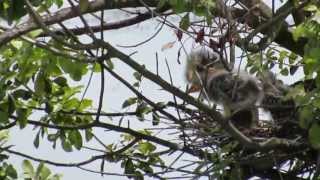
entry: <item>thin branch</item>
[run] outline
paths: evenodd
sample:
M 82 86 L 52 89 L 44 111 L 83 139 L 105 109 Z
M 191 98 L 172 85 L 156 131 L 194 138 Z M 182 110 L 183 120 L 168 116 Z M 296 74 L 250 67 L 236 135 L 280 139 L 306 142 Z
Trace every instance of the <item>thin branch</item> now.
M 141 42 L 133 45 L 117 45 L 118 47 L 129 48 L 137 47 L 146 43 L 150 41 L 158 35 L 163 28 L 164 24 L 163 22 L 161 25 L 161 26 L 152 36 Z
M 138 1 L 132 0 L 125 1 L 111 0 L 106 1 L 104 0 L 96 0 L 94 1 L 90 1 L 88 5 L 88 8 L 83 12 L 82 13 L 84 14 L 93 12 L 105 9 L 125 8 L 130 7 L 139 7 L 140 5 Z M 11 40 L 38 28 L 38 24 L 33 21 L 30 18 L 28 21 L 17 26 L 1 34 L 0 35 L 0 47 L 6 44 Z M 67 7 L 60 10 L 59 10 L 51 15 L 43 16 L 42 17 L 43 23 L 48 26 L 49 25 L 56 24 L 54 23 L 61 22 L 75 17 L 79 14 L 77 14 L 73 12 L 71 7 Z M 157 1 L 155 0 L 148 0 L 148 4 L 153 7 L 157 6 Z M 75 6 L 78 7 L 80 6 Z
M 37 158 L 20 152 L 6 148 L 4 148 L 0 147 L 0 150 L 6 152 L 25 158 L 38 162 L 44 162 L 44 163 L 56 166 L 63 167 L 77 167 L 85 165 L 93 162 L 99 159 L 103 159 L 105 156 L 106 155 L 101 155 L 93 156 L 90 158 L 86 160 L 80 162 L 74 163 L 64 163 L 56 162 L 44 159 Z
M 110 124 L 95 121 L 91 123 L 79 125 L 72 126 L 64 125 L 66 126 L 59 125 L 49 124 L 38 121 L 28 120 L 28 122 L 27 123 L 32 125 L 54 129 L 63 130 L 82 130 L 96 127 L 98 128 L 102 128 L 111 130 L 122 133 L 127 133 L 139 139 L 143 139 L 163 146 L 169 148 L 173 150 L 178 150 L 183 151 L 191 155 L 199 157 L 202 153 L 201 151 L 193 150 L 190 149 L 185 147 L 181 147 L 177 144 L 154 136 L 145 134 L 131 129 Z M 17 117 L 13 117 L 11 118 L 15 118 Z
M 102 112 L 101 111 L 100 116 L 111 117 L 117 117 L 121 116 L 119 117 L 128 116 L 136 116 L 137 114 L 137 112 L 126 112 L 112 113 L 108 113 Z M 67 114 L 68 114 L 84 116 L 96 116 L 97 114 L 97 112 L 85 112 L 69 111 L 64 111 L 63 110 L 59 111 L 60 113 Z M 45 110 L 45 108 L 32 107 L 28 107 L 36 110 L 46 111 Z
M 0 126 L 0 131 L 5 130 L 7 130 L 13 127 L 17 124 L 17 120 L 14 120 L 14 121 L 4 126 Z
M 117 176 L 127 176 L 127 177 L 129 176 L 132 177 L 130 176 L 135 177 L 139 175 L 135 174 L 122 174 L 118 173 L 104 172 L 97 171 L 82 167 L 76 167 L 78 168 L 85 171 L 92 173 L 104 175 Z
M 97 113 L 96 118 L 96 119 L 94 120 L 99 121 L 99 119 L 101 112 L 103 104 L 103 100 L 105 85 L 105 77 L 104 70 L 102 62 L 99 62 L 100 68 L 101 70 L 100 75 L 101 73 L 101 77 L 100 82 L 101 80 L 100 87 L 101 87 L 100 90 L 99 101 Z
M 102 66 L 110 73 L 110 74 L 121 82 L 127 87 L 140 98 L 142 99 L 154 108 L 154 110 L 158 111 L 162 114 L 166 116 L 172 120 L 174 122 L 178 124 L 182 123 L 175 117 L 169 113 L 165 111 L 155 103 L 147 98 L 138 91 L 133 87 L 126 81 L 120 76 L 114 72 L 108 67 L 105 65 Z

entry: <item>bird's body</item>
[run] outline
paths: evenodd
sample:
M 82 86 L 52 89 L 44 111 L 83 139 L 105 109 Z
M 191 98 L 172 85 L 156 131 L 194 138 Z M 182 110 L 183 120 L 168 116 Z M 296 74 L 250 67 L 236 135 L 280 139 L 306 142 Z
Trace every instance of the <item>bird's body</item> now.
M 258 109 L 255 105 L 259 104 L 263 97 L 263 93 L 262 88 L 258 80 L 254 77 L 244 72 L 238 73 L 230 72 L 226 70 L 221 62 L 218 54 L 206 49 L 191 52 L 187 62 L 186 77 L 187 81 L 192 85 L 188 92 L 194 92 L 202 90 L 204 91 L 204 95 L 207 99 L 223 106 L 226 115 L 238 125 L 244 127 L 250 127 L 257 123 L 258 119 Z

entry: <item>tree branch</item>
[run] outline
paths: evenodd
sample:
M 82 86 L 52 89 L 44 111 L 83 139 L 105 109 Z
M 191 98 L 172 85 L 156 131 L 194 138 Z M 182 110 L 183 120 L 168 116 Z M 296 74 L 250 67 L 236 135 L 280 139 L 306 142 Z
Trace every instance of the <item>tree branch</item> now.
M 300 144 L 295 143 L 294 141 L 290 141 L 285 139 L 276 138 L 272 138 L 268 141 L 260 143 L 252 141 L 251 139 L 247 137 L 236 128 L 231 122 L 224 118 L 222 116 L 220 113 L 212 109 L 206 105 L 198 101 L 191 96 L 183 92 L 179 89 L 171 85 L 155 74 L 147 70 L 142 66 L 125 54 L 115 48 L 108 43 L 102 42 L 101 41 L 101 45 L 105 46 L 106 49 L 108 49 L 109 55 L 112 57 L 117 57 L 125 63 L 143 75 L 143 76 L 157 84 L 164 89 L 182 99 L 186 102 L 197 107 L 200 110 L 207 114 L 220 124 L 222 128 L 228 132 L 231 136 L 237 140 L 244 146 L 248 148 L 260 150 L 268 150 L 279 147 L 288 147 L 286 148 L 298 147 Z
M 141 7 L 140 3 L 136 0 L 128 0 L 124 1 L 112 0 L 104 1 L 106 0 L 97 0 L 89 2 L 88 7 L 84 12 L 81 12 L 84 14 L 93 12 L 101 10 L 121 8 L 136 7 Z M 0 35 L 0 47 L 6 44 L 13 39 L 18 37 L 29 32 L 38 28 L 39 27 L 36 22 L 35 22 L 31 19 L 28 20 L 28 21 L 17 26 L 1 34 Z M 72 7 L 67 7 L 69 8 L 64 8 L 56 12 L 51 15 L 46 15 L 41 17 L 43 23 L 48 26 L 49 25 L 55 24 L 55 23 L 64 21 L 72 18 L 77 17 L 78 13 L 74 12 Z M 158 1 L 154 0 L 147 0 L 146 3 L 147 3 L 151 6 L 154 7 L 156 6 Z M 79 9 L 79 5 L 75 7 Z
M 151 13 L 147 12 L 146 12 L 130 18 L 114 22 L 106 23 L 105 23 L 101 26 L 102 25 L 90 26 L 93 32 L 98 32 L 108 30 L 118 29 L 126 27 L 137 24 L 144 21 L 149 19 L 153 17 L 152 16 Z M 71 28 L 68 30 L 74 34 L 72 35 L 82 35 L 88 33 L 86 28 L 85 27 L 81 27 L 79 28 Z M 53 30 L 52 32 L 56 34 L 62 35 L 64 34 L 63 30 Z M 50 35 L 44 32 L 45 33 L 41 33 L 38 37 L 45 37 Z
M 53 129 L 64 130 L 82 130 L 96 127 L 97 128 L 102 128 L 111 130 L 122 133 L 126 133 L 131 135 L 139 139 L 143 139 L 163 146 L 169 148 L 173 150 L 179 150 L 187 153 L 194 156 L 202 158 L 201 157 L 203 153 L 200 151 L 190 149 L 186 147 L 182 147 L 175 143 L 170 142 L 157 137 L 148 135 L 131 129 L 110 124 L 106 123 L 100 122 L 95 121 L 91 123 L 73 126 L 69 126 L 65 125 L 64 126 L 60 125 L 56 125 L 44 123 L 39 121 L 28 120 L 28 124 L 34 125 L 36 126 L 45 127 Z

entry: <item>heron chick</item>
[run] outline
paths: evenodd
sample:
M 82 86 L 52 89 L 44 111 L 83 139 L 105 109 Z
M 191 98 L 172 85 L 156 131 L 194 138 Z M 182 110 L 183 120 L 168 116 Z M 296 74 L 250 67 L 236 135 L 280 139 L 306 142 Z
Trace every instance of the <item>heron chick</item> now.
M 197 92 L 203 90 L 206 99 L 210 100 L 223 106 L 226 115 L 235 118 L 235 115 L 239 116 L 239 113 L 249 112 L 250 116 L 246 121 L 248 121 L 248 126 L 257 123 L 258 117 L 258 110 L 256 106 L 263 98 L 263 91 L 258 79 L 244 72 L 239 73 L 229 72 L 224 68 L 219 55 L 209 49 L 204 48 L 200 50 L 192 51 L 187 60 L 186 77 L 187 81 L 191 84 L 191 86 L 187 93 Z M 235 123 L 241 123 L 240 121 Z

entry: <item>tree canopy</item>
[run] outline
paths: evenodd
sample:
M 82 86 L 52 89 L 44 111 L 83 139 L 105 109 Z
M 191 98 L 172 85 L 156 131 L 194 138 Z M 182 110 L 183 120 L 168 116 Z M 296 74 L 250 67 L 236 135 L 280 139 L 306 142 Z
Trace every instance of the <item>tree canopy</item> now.
M 23 158 L 23 179 L 61 179 L 61 175 L 52 173 L 47 166 L 71 167 L 105 176 L 122 176 L 134 179 L 196 179 L 200 178 L 217 179 L 248 179 L 255 176 L 264 179 L 316 179 L 320 172 L 320 89 L 319 84 L 320 60 L 320 3 L 316 0 L 273 0 L 268 3 L 261 0 L 124 0 L 2 0 L 0 4 L 0 77 L 0 173 L 1 179 L 18 179 L 17 165 L 9 163 L 8 158 L 14 155 Z M 174 82 L 174 70 L 170 69 L 170 63 L 165 59 L 163 63 L 168 71 L 169 78 L 163 78 L 159 72 L 159 57 L 154 57 L 155 70 L 147 67 L 132 54 L 127 53 L 122 49 L 129 48 L 134 52 L 142 45 L 146 45 L 157 36 L 164 26 L 170 28 L 175 34 L 176 41 L 162 44 L 162 52 L 175 46 L 179 47 L 173 59 L 184 65 L 189 52 L 185 44 L 211 49 L 219 54 L 224 60 L 223 64 L 227 70 L 237 69 L 241 66 L 249 73 L 255 75 L 270 71 L 288 78 L 294 78 L 292 84 L 284 84 L 277 79 L 274 81 L 286 87 L 286 91 L 279 96 L 273 97 L 277 107 L 268 107 L 263 104 L 259 107 L 272 114 L 274 119 L 263 120 L 262 115 L 257 128 L 243 129 L 232 123 L 214 103 L 185 92 L 188 87 L 177 87 Z M 92 150 L 92 157 L 74 162 L 33 156 L 15 148 L 10 142 L 10 131 L 15 127 L 21 128 L 33 127 L 32 135 L 24 138 L 32 138 L 35 153 L 43 141 L 49 141 L 53 149 L 61 148 L 66 152 Z M 114 31 L 144 22 L 153 18 L 160 24 L 156 31 L 147 39 L 134 45 L 117 46 L 110 43 L 104 32 Z M 122 107 L 112 112 L 105 110 L 105 100 L 110 95 L 105 93 L 109 83 L 120 83 L 133 95 L 121 102 Z M 174 98 L 156 101 L 147 92 L 144 81 L 156 86 L 160 95 L 168 94 Z M 126 18 L 110 21 L 105 19 L 105 14 L 114 9 L 127 13 Z M 116 137 L 116 142 L 104 142 L 104 137 L 97 130 L 104 130 Z M 122 75 L 115 67 L 120 61 L 133 75 Z M 99 98 L 88 98 L 87 89 L 93 85 L 97 90 Z M 108 171 L 108 164 L 118 164 L 122 169 L 117 172 Z M 76 19 L 80 24 L 73 26 L 66 23 L 69 19 Z M 99 81 L 92 83 L 91 78 L 99 75 Z M 99 146 L 95 147 L 89 146 L 94 140 Z M 88 83 L 79 84 L 85 78 L 89 78 Z M 94 18 L 96 23 L 92 23 L 88 18 Z M 99 164 L 88 168 L 91 163 Z M 157 49 L 149 48 L 156 54 Z M 298 70 L 303 72 L 297 77 Z M 179 19 L 172 22 L 172 17 Z M 135 36 L 128 31 L 128 36 Z M 110 76 L 112 81 L 105 79 Z

